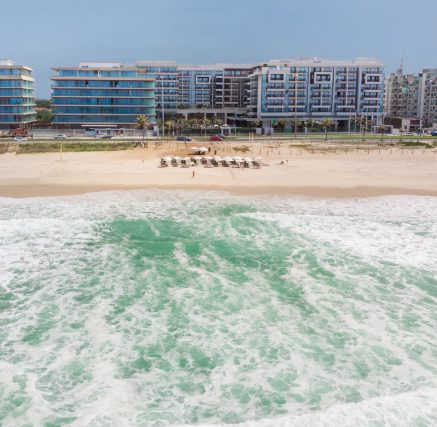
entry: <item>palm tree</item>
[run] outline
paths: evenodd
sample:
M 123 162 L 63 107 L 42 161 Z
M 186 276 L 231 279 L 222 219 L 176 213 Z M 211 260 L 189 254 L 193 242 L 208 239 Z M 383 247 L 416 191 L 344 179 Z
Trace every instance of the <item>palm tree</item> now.
M 323 129 L 324 127 L 325 133 L 325 141 L 329 140 L 328 139 L 328 128 L 332 126 L 333 123 L 331 119 L 326 117 L 322 119 L 322 124 L 321 122 Z
M 168 131 L 168 132 L 172 131 L 173 135 L 174 138 L 175 121 L 171 120 L 169 120 L 165 122 L 165 127 L 167 127 Z
M 211 124 L 211 120 L 207 117 L 204 117 L 203 121 L 202 119 L 202 124 L 205 130 L 205 137 L 207 136 L 207 132 L 208 126 L 212 125 Z
M 149 127 L 149 119 L 147 116 L 141 115 L 136 118 L 137 123 L 137 127 L 142 130 L 143 140 L 144 142 L 145 136 L 145 130 L 146 132 L 148 125 Z

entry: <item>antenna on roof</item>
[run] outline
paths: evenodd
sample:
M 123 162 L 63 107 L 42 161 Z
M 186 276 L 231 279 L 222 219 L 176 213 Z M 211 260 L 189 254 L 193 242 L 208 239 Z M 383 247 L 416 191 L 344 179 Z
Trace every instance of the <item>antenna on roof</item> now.
M 398 74 L 403 74 L 404 67 L 403 58 L 401 58 L 401 62 L 398 70 Z

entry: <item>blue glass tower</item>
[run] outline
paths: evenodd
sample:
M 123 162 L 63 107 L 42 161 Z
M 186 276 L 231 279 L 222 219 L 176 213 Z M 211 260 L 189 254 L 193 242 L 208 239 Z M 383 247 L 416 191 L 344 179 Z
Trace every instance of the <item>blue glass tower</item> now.
M 10 128 L 27 126 L 36 120 L 34 89 L 34 79 L 32 76 L 32 69 L 28 67 L 20 65 L 16 65 L 10 60 L 0 60 L 0 128 Z
M 134 127 L 138 116 L 145 115 L 152 123 L 155 119 L 155 83 L 154 79 L 147 77 L 144 71 L 134 67 L 127 66 L 117 63 L 81 63 L 79 67 L 61 67 L 53 69 L 56 73 L 52 78 L 52 100 L 54 119 L 55 124 L 67 127 L 90 126 L 117 125 L 121 127 Z

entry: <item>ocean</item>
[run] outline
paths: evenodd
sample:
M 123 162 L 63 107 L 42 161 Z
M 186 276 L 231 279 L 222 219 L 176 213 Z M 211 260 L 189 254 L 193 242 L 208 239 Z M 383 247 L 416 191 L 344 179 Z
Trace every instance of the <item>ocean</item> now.
M 437 420 L 437 197 L 395 196 L 358 199 L 318 199 L 280 196 L 238 196 L 220 192 L 146 190 L 89 194 L 77 196 L 20 199 L 0 198 L 0 426 L 215 426 L 220 425 L 259 426 L 436 426 Z

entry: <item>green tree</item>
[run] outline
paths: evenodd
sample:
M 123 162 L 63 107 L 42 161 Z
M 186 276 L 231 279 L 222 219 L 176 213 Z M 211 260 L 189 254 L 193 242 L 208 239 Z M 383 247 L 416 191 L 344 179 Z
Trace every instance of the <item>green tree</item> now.
M 306 125 L 309 131 L 312 132 L 316 123 L 313 119 L 310 118 L 306 120 Z
M 51 124 L 53 119 L 53 115 L 50 109 L 41 108 L 37 110 L 36 115 L 36 120 L 38 123 L 45 124 Z
M 144 142 L 146 131 L 150 123 L 148 117 L 143 115 L 141 115 L 136 118 L 137 123 L 137 127 L 142 130 L 143 140 Z
M 36 99 L 35 104 L 36 102 L 36 108 L 50 109 L 52 108 L 51 103 L 52 102 L 48 99 Z
M 329 140 L 328 139 L 328 128 L 330 128 L 331 127 L 333 123 L 331 119 L 326 117 L 322 119 L 322 124 L 321 122 L 323 129 L 324 127 L 325 133 L 325 141 Z

